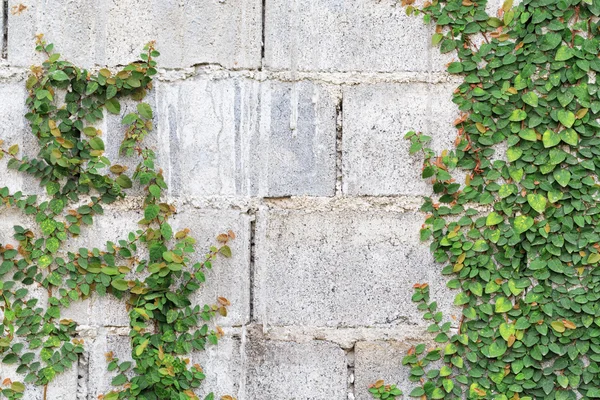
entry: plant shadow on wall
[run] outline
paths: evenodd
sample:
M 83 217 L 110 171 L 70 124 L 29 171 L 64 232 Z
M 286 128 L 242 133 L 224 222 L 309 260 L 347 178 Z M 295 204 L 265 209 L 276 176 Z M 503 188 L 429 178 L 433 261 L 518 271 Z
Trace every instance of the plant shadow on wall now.
M 598 204 L 600 161 L 600 104 L 595 76 L 600 70 L 599 48 L 600 0 L 524 0 L 516 7 L 508 0 L 495 16 L 486 14 L 486 1 L 458 0 L 428 2 L 422 9 L 413 8 L 412 1 L 403 0 L 409 14 L 423 15 L 426 23 L 433 21 L 438 25 L 432 42 L 444 53 L 456 51 L 459 60 L 448 64 L 448 72 L 464 78 L 452 97 L 462 114 L 455 122 L 457 131 L 456 148 L 437 156 L 426 145 L 430 137 L 410 131 L 406 136 L 411 142 L 410 152 L 424 157 L 423 178 L 431 180 L 436 199 L 426 198 L 421 210 L 428 214 L 420 238 L 429 242 L 435 260 L 443 265 L 442 274 L 452 276 L 448 286 L 459 291 L 453 303 L 463 309 L 457 329 L 452 329 L 430 301 L 427 283 L 416 284 L 413 299 L 431 324 L 428 329 L 435 338 L 430 344 L 412 347 L 401 363 L 409 367 L 414 388 L 407 395 L 423 399 L 482 399 L 511 400 L 600 398 L 600 208 Z M 374 397 L 384 399 L 401 395 L 399 390 L 379 380 L 370 390 Z M 450 173 L 455 167 L 468 171 L 464 185 L 454 181 Z M 507 148 L 505 157 L 496 155 L 499 144 Z
M 232 256 L 228 243 L 235 235 L 231 232 L 217 236 L 218 247 L 212 247 L 207 255 L 196 262 L 195 242 L 188 229 L 174 233 L 168 219 L 175 211 L 174 206 L 161 201 L 167 188 L 160 169 L 155 166 L 155 153 L 143 145 L 143 140 L 152 128 L 153 111 L 147 103 L 141 102 L 151 88 L 158 54 L 152 42 L 146 46 L 139 62 L 134 62 L 115 74 L 104 68 L 94 75 L 61 59 L 40 34 L 36 49 L 48 58 L 40 67 L 32 67 L 32 73 L 26 84 L 29 92 L 27 118 L 40 149 L 37 158 L 19 157 L 17 144 L 1 151 L 0 155 L 9 157 L 8 167 L 38 179 L 48 196 L 25 196 L 20 192 L 12 193 L 5 187 L 0 189 L 0 198 L 5 207 L 19 210 L 36 225 L 30 228 L 14 226 L 18 247 L 0 244 L 0 300 L 3 316 L 0 332 L 0 359 L 24 377 L 22 383 L 3 378 L 0 397 L 12 399 L 27 398 L 26 384 L 44 385 L 44 399 L 47 385 L 58 374 L 70 369 L 84 350 L 84 340 L 77 337 L 77 325 L 73 320 L 61 319 L 61 309 L 95 294 L 102 296 L 109 293 L 128 304 L 133 362 L 121 362 L 110 354 L 108 368 L 113 373 L 115 389 L 101 397 L 105 400 L 126 399 L 199 399 L 194 392 L 205 377 L 199 365 L 191 366 L 186 354 L 204 349 L 207 343 L 215 344 L 222 332 L 218 326 L 211 330 L 207 324 L 218 314 L 226 315 L 229 301 L 221 297 L 215 305 L 193 306 L 189 299 L 205 279 L 204 272 L 219 255 Z M 109 242 L 97 248 L 64 249 L 70 241 L 103 214 L 103 205 L 120 201 L 135 182 L 143 191 L 143 219 L 139 221 L 140 229 L 115 243 Z M 113 164 L 104 155 L 105 146 L 101 131 L 93 126 L 103 118 L 104 111 L 120 115 L 120 99 L 125 97 L 138 101 L 137 111 L 124 117 L 125 132 L 120 151 L 126 155 L 139 157 L 140 161 L 130 179 L 124 166 Z M 48 293 L 48 307 L 41 303 L 32 291 L 38 288 Z M 64 103 L 56 99 L 64 93 Z

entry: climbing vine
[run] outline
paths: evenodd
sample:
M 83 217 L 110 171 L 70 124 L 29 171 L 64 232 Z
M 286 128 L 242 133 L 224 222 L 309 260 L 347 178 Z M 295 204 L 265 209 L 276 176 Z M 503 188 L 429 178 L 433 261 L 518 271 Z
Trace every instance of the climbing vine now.
M 427 330 L 435 335 L 436 347 L 423 344 L 411 348 L 402 362 L 410 368 L 410 378 L 415 387 L 407 395 L 423 399 L 474 399 L 519 400 L 546 399 L 567 400 L 600 398 L 600 213 L 599 200 L 600 148 L 600 102 L 595 75 L 599 72 L 600 0 L 523 0 L 517 7 L 507 0 L 497 14 L 488 15 L 485 0 L 437 0 L 417 9 L 411 0 L 402 0 L 409 14 L 422 15 L 426 23 L 436 23 L 433 45 L 439 45 L 442 53 L 456 51 L 457 59 L 447 65 L 448 72 L 463 78 L 452 98 L 462 114 L 454 123 L 458 132 L 454 149 L 437 155 L 427 147 L 429 136 L 409 131 L 410 153 L 424 157 L 422 177 L 431 181 L 435 197 L 425 199 L 422 209 L 427 215 L 420 239 L 428 241 L 436 262 L 444 264 L 441 273 L 452 277 L 447 286 L 458 291 L 453 304 L 463 309 L 456 328 L 446 321 L 430 298 L 427 283 L 416 284 L 413 299 L 431 324 Z M 369 390 L 377 398 L 394 398 L 400 391 L 379 381 Z M 451 177 L 455 168 L 467 171 L 464 185 Z
M 195 242 L 187 228 L 175 233 L 168 220 L 176 211 L 173 205 L 162 201 L 167 188 L 162 172 L 155 164 L 155 153 L 142 142 L 152 128 L 153 110 L 142 101 L 152 86 L 152 78 L 157 72 L 155 59 L 159 54 L 149 42 L 139 60 L 114 73 L 105 68 L 91 74 L 62 59 L 40 34 L 37 39 L 37 50 L 47 58 L 43 65 L 34 67 L 26 84 L 28 91 L 26 118 L 39 145 L 37 157 L 19 157 L 20 148 L 16 145 L 1 149 L 0 156 L 9 157 L 8 166 L 38 180 L 48 196 L 25 195 L 20 192 L 11 193 L 7 187 L 0 189 L 1 206 L 22 211 L 32 222 L 32 227 L 14 226 L 14 235 L 19 247 L 0 245 L 0 308 L 3 314 L 0 329 L 0 358 L 4 364 L 12 365 L 24 378 L 22 382 L 2 378 L 0 397 L 12 399 L 27 398 L 25 383 L 45 386 L 58 374 L 72 367 L 84 349 L 84 340 L 78 337 L 75 321 L 61 318 L 61 309 L 94 295 L 112 295 L 128 303 L 133 363 L 107 355 L 115 389 L 104 395 L 103 400 L 128 399 L 198 399 L 194 392 L 205 377 L 199 365 L 191 365 L 186 355 L 217 341 L 222 332 L 219 327 L 209 328 L 208 324 L 217 314 L 226 315 L 229 301 L 221 296 L 214 305 L 191 305 L 190 297 L 205 279 L 204 271 L 219 255 L 232 256 L 227 243 L 236 236 L 231 231 L 216 237 L 219 244 L 197 262 Z M 134 184 L 143 190 L 143 218 L 139 221 L 140 229 L 119 241 L 92 248 L 67 249 L 68 242 L 103 214 L 103 206 L 121 200 Z M 95 127 L 106 112 L 120 115 L 122 98 L 137 100 L 137 111 L 123 116 L 124 136 L 120 149 L 123 154 L 139 157 L 140 161 L 130 177 L 125 166 L 114 164 L 104 155 L 105 145 L 101 131 Z M 40 287 L 48 294 L 48 308 L 32 290 Z

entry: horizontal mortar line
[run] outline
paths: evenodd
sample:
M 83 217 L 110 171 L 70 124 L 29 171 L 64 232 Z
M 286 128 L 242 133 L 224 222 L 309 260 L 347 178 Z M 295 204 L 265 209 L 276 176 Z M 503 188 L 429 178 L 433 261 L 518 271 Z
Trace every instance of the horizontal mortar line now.
M 460 79 L 443 72 L 363 72 L 357 71 L 341 72 L 279 71 L 265 69 L 261 70 L 255 69 L 228 69 L 218 64 L 209 64 L 204 63 L 185 68 L 158 68 L 157 80 L 161 82 L 177 82 L 197 78 L 219 79 L 244 78 L 261 82 L 268 81 L 294 82 L 306 80 L 324 84 L 341 85 L 349 85 L 387 83 L 428 83 L 432 84 L 445 83 L 461 83 Z M 19 81 L 25 79 L 29 73 L 29 68 L 0 64 L 0 81 Z M 93 73 L 105 67 L 95 67 L 88 70 Z M 116 72 L 121 68 L 108 67 L 111 71 Z

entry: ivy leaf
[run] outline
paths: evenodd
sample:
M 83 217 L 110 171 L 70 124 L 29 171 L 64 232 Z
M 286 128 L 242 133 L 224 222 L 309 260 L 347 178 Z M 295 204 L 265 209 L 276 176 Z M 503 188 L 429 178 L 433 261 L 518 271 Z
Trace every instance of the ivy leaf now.
M 561 130 L 560 136 L 561 140 L 566 143 L 574 147 L 578 145 L 578 136 L 574 129 L 567 129 L 562 131 Z
M 547 200 L 543 195 L 539 194 L 528 194 L 527 196 L 527 200 L 530 206 L 536 211 L 540 214 L 544 212 L 547 204 Z
M 121 174 L 115 180 L 118 185 L 125 189 L 128 189 L 132 187 L 132 182 L 130 178 L 126 175 L 125 174 Z
M 116 98 L 110 98 L 105 102 L 106 110 L 113 114 L 119 115 L 121 110 L 121 106 L 119 102 Z
M 158 216 L 160 212 L 160 208 L 157 204 L 153 204 L 146 206 L 146 207 L 144 211 L 144 219 L 148 221 L 152 220 Z
M 561 138 L 559 134 L 551 130 L 546 130 L 543 135 L 543 143 L 545 148 L 549 148 L 555 146 L 560 143 L 561 139 Z
M 502 356 L 507 350 L 507 346 L 505 342 L 499 341 L 495 341 L 490 345 L 489 350 L 489 356 L 493 358 L 497 358 Z
M 513 162 L 517 160 L 522 156 L 523 152 L 522 148 L 516 147 L 512 147 L 508 149 L 507 148 L 506 155 L 507 153 L 507 158 L 509 162 Z
M 509 118 L 509 120 L 515 122 L 519 122 L 524 120 L 527 118 L 527 114 L 524 110 L 518 109 L 514 109 Z
M 151 119 L 153 118 L 153 114 L 152 109 L 147 103 L 140 103 L 137 105 L 137 109 L 139 113 L 143 118 L 147 119 Z
M 517 217 L 514 219 L 513 227 L 517 234 L 523 233 L 532 227 L 534 223 L 534 221 L 532 217 L 526 215 L 522 215 Z
M 57 70 L 50 74 L 50 77 L 55 80 L 58 81 L 65 81 L 69 80 L 69 78 L 67 74 L 63 71 L 61 70 Z
M 562 187 L 566 187 L 570 181 L 571 175 L 571 173 L 566 169 L 559 169 L 554 171 L 553 175 L 555 179 Z
M 496 212 L 492 212 L 487 216 L 486 221 L 486 226 L 491 226 L 496 225 L 500 223 L 505 219 L 497 213 Z
M 556 53 L 555 60 L 558 61 L 564 61 L 568 60 L 574 56 L 573 51 L 570 47 L 565 46 L 561 46 L 557 51 Z
M 562 109 L 558 111 L 557 115 L 558 119 L 565 127 L 570 128 L 572 127 L 575 121 L 575 115 L 573 112 Z
M 118 279 L 118 280 L 111 281 L 111 286 L 120 291 L 126 291 L 128 288 L 128 282 L 122 279 Z
M 506 297 L 500 296 L 495 299 L 495 312 L 498 313 L 504 313 L 509 311 L 513 309 L 513 305 Z
M 538 105 L 538 97 L 534 92 L 530 91 L 522 95 L 522 100 L 527 104 L 533 107 L 537 107 Z
M 519 130 L 519 137 L 520 137 L 525 140 L 533 142 L 537 141 L 537 135 L 535 131 L 536 130 L 530 129 Z

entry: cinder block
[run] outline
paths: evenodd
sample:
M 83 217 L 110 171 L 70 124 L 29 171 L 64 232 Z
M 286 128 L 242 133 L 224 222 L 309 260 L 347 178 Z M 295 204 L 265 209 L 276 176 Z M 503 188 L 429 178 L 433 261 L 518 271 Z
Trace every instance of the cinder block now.
M 369 386 L 382 378 L 386 384 L 394 384 L 403 391 L 406 397 L 414 387 L 418 386 L 417 384 L 409 381 L 410 371 L 410 367 L 402 365 L 402 360 L 411 347 L 423 342 L 423 338 L 414 337 L 399 341 L 357 342 L 355 346 L 355 364 L 354 373 L 355 377 L 354 392 L 356 400 L 369 400 L 373 398 L 368 391 Z
M 53 380 L 48 384 L 45 397 L 43 386 L 37 386 L 30 384 L 26 384 L 26 388 L 24 392 L 24 399 L 31 400 L 77 400 L 78 374 L 77 365 L 73 365 L 71 369 L 67 370 L 60 374 L 57 374 Z M 15 382 L 22 382 L 26 375 L 16 373 L 16 367 L 0 363 L 0 377 L 3 381 L 8 378 Z
M 249 344 L 247 352 L 248 363 L 246 381 L 246 399 L 274 400 L 279 399 L 312 400 L 347 400 L 347 364 L 344 351 L 336 345 L 326 341 L 312 341 L 304 343 L 263 340 L 253 338 Z
M 401 71 L 420 72 L 445 70 L 444 65 L 432 60 L 432 52 L 440 53 L 438 49 L 431 46 L 431 37 L 434 32 L 433 25 L 424 25 L 422 18 L 407 16 L 403 7 L 395 0 L 372 1 L 368 0 L 318 0 L 314 1 L 286 0 L 266 0 L 266 20 L 265 59 L 267 67 L 278 70 L 321 71 L 335 71 L 394 72 Z
M 201 366 L 206 377 L 201 386 L 195 391 L 199 396 L 202 399 L 211 392 L 215 393 L 215 398 L 220 398 L 225 395 L 229 395 L 235 398 L 242 398 L 240 394 L 241 384 L 244 377 L 241 343 L 240 337 L 225 336 L 219 339 L 218 345 L 210 345 L 209 343 L 204 351 L 194 352 L 191 356 L 192 364 L 198 363 Z
M 423 158 L 421 154 L 409 155 L 410 141 L 403 139 L 406 132 L 413 130 L 432 136 L 430 147 L 439 152 L 445 149 L 452 149 L 456 134 L 453 122 L 458 115 L 458 109 L 452 101 L 453 84 L 442 84 L 434 85 L 422 83 L 402 84 L 381 83 L 345 87 L 344 92 L 343 117 L 343 190 L 346 195 L 432 195 L 431 184 L 421 178 Z
M 271 81 L 260 83 L 245 79 L 232 79 L 214 80 L 199 78 L 180 83 L 160 86 L 158 127 L 162 143 L 170 146 L 169 182 L 173 195 L 184 196 L 227 195 L 276 197 L 295 195 L 329 196 L 334 194 L 335 182 L 336 109 L 339 89 L 331 86 L 300 82 L 294 84 Z
M 222 296 L 231 301 L 227 318 L 219 317 L 217 323 L 223 326 L 240 326 L 249 321 L 250 307 L 250 217 L 246 214 L 235 211 L 206 211 L 183 207 L 169 220 L 175 232 L 187 228 L 191 229 L 190 235 L 196 239 L 196 260 L 201 262 L 211 246 L 217 244 L 216 235 L 232 230 L 237 238 L 229 243 L 233 254 L 231 258 L 220 257 L 213 264 L 213 268 L 205 271 L 206 281 L 192 297 L 192 303 L 201 305 L 217 303 L 217 297 Z M 102 249 L 107 240 L 116 242 L 120 239 L 126 238 L 129 232 L 138 230 L 137 222 L 143 217 L 138 211 L 123 211 L 107 208 L 104 215 L 96 217 L 94 225 L 82 231 L 82 235 L 68 247 L 72 251 L 77 251 L 80 247 L 97 248 Z M 89 301 L 73 304 L 74 311 L 65 311 L 65 315 L 79 323 L 100 326 L 129 326 L 129 319 L 125 300 L 119 300 L 108 293 L 106 296 L 93 296 Z M 147 254 L 140 247 L 140 255 Z
M 13 144 L 18 144 L 22 150 L 27 139 L 26 135 L 32 136 L 28 131 L 28 126 L 25 117 L 27 110 L 25 103 L 27 95 L 24 81 L 17 82 L 0 82 L 0 122 L 0 140 L 4 141 L 2 148 L 6 149 Z M 7 165 L 9 157 L 5 155 L 0 162 L 0 188 L 7 186 L 12 193 L 23 189 L 23 184 L 26 174 L 22 172 L 7 169 Z M 21 150 L 18 155 L 20 157 L 24 154 Z
M 432 301 L 436 300 L 447 318 L 461 312 L 451 306 L 456 293 L 446 288 L 444 279 L 440 273 L 442 266 L 434 263 L 427 244 L 419 242 L 419 230 L 424 218 L 420 213 L 380 212 L 356 210 L 342 210 L 327 212 L 283 211 L 262 211 L 257 217 L 255 293 L 255 314 L 263 324 L 271 326 L 365 327 L 392 327 L 406 325 L 427 326 L 411 297 L 414 283 L 430 283 Z
M 111 385 L 111 381 L 118 374 L 114 372 L 109 372 L 107 368 L 109 363 L 108 356 L 110 353 L 121 362 L 128 361 L 133 361 L 132 354 L 132 347 L 130 339 L 128 336 L 113 335 L 107 334 L 105 330 L 101 329 L 98 332 L 98 336 L 90 340 L 86 340 L 85 349 L 88 353 L 87 390 L 87 399 L 96 399 L 100 396 L 118 388 Z
M 9 14 L 9 25 L 8 60 L 13 65 L 26 66 L 40 62 L 40 56 L 34 53 L 34 34 L 44 33 L 48 41 L 56 45 L 56 50 L 76 64 L 86 67 L 97 65 L 124 65 L 137 59 L 144 45 L 151 40 L 157 40 L 157 47 L 161 51 L 160 66 L 170 68 L 186 67 L 198 64 L 211 63 L 220 64 L 227 68 L 257 68 L 260 64 L 261 53 L 262 9 L 260 0 L 245 0 L 240 2 L 204 0 L 199 1 L 157 0 L 102 2 L 90 0 L 73 2 L 33 0 L 9 0 L 10 7 L 23 3 L 27 8 L 19 15 Z

